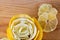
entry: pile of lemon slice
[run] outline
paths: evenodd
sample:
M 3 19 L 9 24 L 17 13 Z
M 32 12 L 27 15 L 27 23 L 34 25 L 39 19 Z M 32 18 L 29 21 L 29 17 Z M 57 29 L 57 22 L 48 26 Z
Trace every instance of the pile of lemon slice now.
M 39 16 L 38 20 L 42 27 L 45 33 L 46 32 L 50 32 L 56 29 L 56 27 L 58 23 L 57 17 L 56 16 L 58 12 L 56 8 L 53 8 L 51 4 L 42 4 L 39 9 L 38 12 L 38 16 Z

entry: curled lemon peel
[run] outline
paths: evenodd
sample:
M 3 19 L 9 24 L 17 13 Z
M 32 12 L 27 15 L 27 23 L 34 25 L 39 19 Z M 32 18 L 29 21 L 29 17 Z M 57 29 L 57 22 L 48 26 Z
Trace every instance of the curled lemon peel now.
M 36 18 L 33 17 L 34 20 L 38 30 L 35 40 L 42 40 L 43 35 L 43 31 L 40 24 L 39 23 L 36 19 Z
M 17 18 L 25 16 L 24 17 L 27 17 L 28 19 L 32 20 L 33 22 L 36 23 L 35 21 L 38 21 L 35 18 L 31 18 L 31 17 L 25 14 L 20 14 L 20 15 L 13 16 L 12 19 L 10 20 L 9 26 L 7 30 L 7 35 L 10 40 L 14 40 L 14 37 L 13 37 L 12 30 L 10 29 L 10 27 L 12 23 Z M 34 40 L 36 40 L 36 39 L 41 40 L 42 39 L 42 35 L 43 35 L 42 28 L 39 29 L 37 28 L 37 32 L 38 32 L 36 35 L 40 35 L 40 36 L 36 36 L 36 37 L 34 37 Z M 37 22 L 37 24 L 35 24 L 37 27 L 40 27 L 40 25 L 37 25 L 39 23 Z M 38 37 L 39 37 L 40 39 L 38 39 Z M 39 31 L 38 31 L 39 30 Z M 41 30 L 41 31 L 40 30 Z M 40 31 L 40 32 L 39 32 Z M 40 37 L 41 37 L 41 38 Z

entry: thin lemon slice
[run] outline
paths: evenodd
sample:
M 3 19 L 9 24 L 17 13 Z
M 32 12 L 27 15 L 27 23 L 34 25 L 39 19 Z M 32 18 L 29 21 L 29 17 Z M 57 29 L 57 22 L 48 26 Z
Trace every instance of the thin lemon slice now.
M 51 8 L 51 11 L 50 9 L 49 14 L 57 15 L 58 12 L 56 8 Z
M 42 27 L 44 32 L 50 32 L 55 30 L 57 26 L 58 22 L 57 18 L 53 19 L 55 20 L 51 20 L 43 21 L 39 21 L 39 23 L 40 23 Z
M 38 20 L 42 27 L 45 33 L 46 32 L 50 32 L 56 29 L 58 22 L 57 17 L 56 19 L 56 15 L 50 14 L 43 14 L 39 16 Z M 53 27 L 54 27 L 54 28 L 53 29 Z
M 45 12 L 49 12 L 52 7 L 52 5 L 48 4 L 42 4 L 39 8 L 38 12 L 38 16 L 44 13 Z
M 50 32 L 55 30 L 57 26 L 58 22 L 57 18 L 53 20 L 48 21 L 50 20 L 47 21 L 46 25 L 43 30 L 45 31 L 43 32 Z

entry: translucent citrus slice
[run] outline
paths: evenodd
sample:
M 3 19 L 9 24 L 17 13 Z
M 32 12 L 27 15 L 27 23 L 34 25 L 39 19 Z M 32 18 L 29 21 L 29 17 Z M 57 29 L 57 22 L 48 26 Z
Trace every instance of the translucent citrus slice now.
M 49 14 L 57 15 L 58 12 L 56 8 L 51 8 L 51 11 L 50 9 Z
M 56 18 L 53 20 L 42 21 L 42 20 L 38 22 L 40 23 L 42 27 L 44 32 L 50 32 L 56 29 L 58 22 L 57 18 Z
M 56 16 L 58 12 L 57 9 L 53 8 L 48 12 L 48 18 L 49 20 L 53 20 L 56 19 Z
M 50 32 L 55 30 L 57 26 L 58 22 L 57 18 L 53 20 L 47 20 L 46 26 L 44 26 L 44 30 L 43 28 L 44 32 Z
M 55 29 L 57 25 L 58 21 L 56 17 L 56 15 L 52 14 L 47 14 L 43 13 L 45 14 L 40 15 L 38 19 L 38 20 L 42 27 L 45 33 L 46 32 L 50 32 L 54 30 L 55 30 Z
M 50 13 L 44 12 L 46 13 L 41 14 L 38 19 L 39 20 L 45 21 L 48 20 L 54 20 L 56 18 L 56 14 L 55 14 L 51 12 Z
M 52 5 L 48 4 L 42 4 L 39 9 L 38 12 L 38 16 L 44 13 L 45 12 L 49 12 L 52 7 Z

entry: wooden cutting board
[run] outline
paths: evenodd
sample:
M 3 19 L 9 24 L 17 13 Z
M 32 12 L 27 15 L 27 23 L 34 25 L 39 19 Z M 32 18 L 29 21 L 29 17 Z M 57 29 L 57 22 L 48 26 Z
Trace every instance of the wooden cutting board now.
M 35 18 L 39 17 L 37 15 L 39 6 L 44 3 L 49 3 L 53 5 L 53 7 L 55 7 L 58 11 L 57 17 L 59 22 L 57 27 L 55 31 L 48 33 L 44 33 L 43 40 L 60 40 L 60 17 L 59 19 L 60 15 L 60 0 L 0 0 L 0 38 L 6 37 L 6 30 L 8 26 L 8 24 L 10 20 L 11 17 L 18 14 L 24 13 L 28 14 L 33 17 L 37 17 Z

